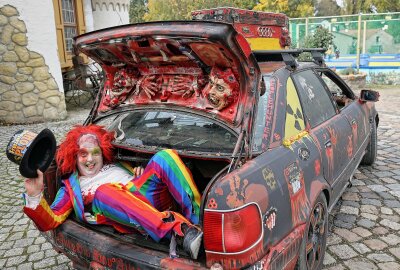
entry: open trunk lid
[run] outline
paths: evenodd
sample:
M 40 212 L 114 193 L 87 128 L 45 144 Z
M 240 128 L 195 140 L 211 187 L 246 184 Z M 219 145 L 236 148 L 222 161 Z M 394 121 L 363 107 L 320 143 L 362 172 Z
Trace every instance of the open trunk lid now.
M 75 53 L 83 53 L 93 59 L 101 65 L 106 74 L 106 79 L 91 113 L 91 122 L 116 111 L 135 108 L 143 109 L 150 108 L 171 108 L 175 110 L 183 110 L 203 115 L 222 122 L 238 132 L 251 127 L 252 119 L 252 111 L 258 95 L 259 70 L 248 43 L 242 35 L 236 32 L 231 25 L 222 23 L 191 21 L 178 21 L 174 22 L 155 22 L 115 27 L 88 33 L 75 38 Z

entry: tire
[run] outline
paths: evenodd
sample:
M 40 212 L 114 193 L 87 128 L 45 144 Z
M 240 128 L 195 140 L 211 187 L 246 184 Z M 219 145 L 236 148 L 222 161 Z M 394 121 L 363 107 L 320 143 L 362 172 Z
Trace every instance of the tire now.
M 318 197 L 310 213 L 310 216 L 308 221 L 306 227 L 300 248 L 299 257 L 296 265 L 296 269 L 301 270 L 317 270 L 322 269 L 323 263 L 326 247 L 327 236 L 328 232 L 328 214 L 326 198 L 322 192 Z
M 369 166 L 375 163 L 377 155 L 377 127 L 375 121 L 376 120 L 374 120 L 371 125 L 372 125 L 371 129 L 370 140 L 367 146 L 366 151 L 362 159 L 361 164 Z

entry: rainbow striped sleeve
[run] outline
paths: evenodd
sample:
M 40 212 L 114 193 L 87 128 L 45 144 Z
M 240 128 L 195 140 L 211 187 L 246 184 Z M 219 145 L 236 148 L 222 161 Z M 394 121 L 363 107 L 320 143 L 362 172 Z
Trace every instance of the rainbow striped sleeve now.
M 52 205 L 50 207 L 44 197 L 42 197 L 38 206 L 34 209 L 24 207 L 23 211 L 28 217 L 32 219 L 40 231 L 46 231 L 51 230 L 55 228 L 64 222 L 73 209 L 69 194 L 66 191 L 65 187 L 60 188 Z

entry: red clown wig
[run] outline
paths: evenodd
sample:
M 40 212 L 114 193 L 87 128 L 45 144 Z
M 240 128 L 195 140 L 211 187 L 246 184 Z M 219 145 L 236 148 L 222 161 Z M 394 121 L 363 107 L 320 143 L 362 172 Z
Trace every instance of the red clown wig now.
M 78 142 L 80 137 L 85 134 L 93 134 L 97 139 L 102 152 L 103 158 L 103 162 L 106 164 L 112 162 L 113 158 L 113 147 L 111 143 L 114 138 L 114 132 L 109 132 L 101 126 L 95 125 L 84 126 L 76 125 L 72 130 L 67 133 L 65 140 L 61 144 L 57 152 L 56 161 L 61 174 L 71 173 L 76 170 L 77 155 L 79 150 Z

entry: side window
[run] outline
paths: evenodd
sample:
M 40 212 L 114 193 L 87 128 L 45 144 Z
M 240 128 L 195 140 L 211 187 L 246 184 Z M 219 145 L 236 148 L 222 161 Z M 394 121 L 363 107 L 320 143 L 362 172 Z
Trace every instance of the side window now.
M 350 93 L 349 90 L 339 83 L 334 79 L 333 75 L 326 71 L 319 71 L 319 74 L 321 74 L 321 77 L 325 83 L 338 107 L 340 110 L 349 104 L 354 101 L 354 94 Z
M 300 133 L 305 130 L 305 124 L 303 111 L 300 102 L 299 97 L 293 82 L 290 77 L 287 82 L 286 106 L 285 129 L 284 144 L 290 144 L 296 136 Z
M 266 122 L 266 118 L 268 99 L 269 98 L 270 82 L 271 77 L 269 76 L 264 76 L 262 82 L 261 87 L 265 89 L 263 95 L 259 97 L 257 116 L 256 115 L 255 126 L 254 138 L 253 147 L 253 151 L 260 151 L 261 149 L 264 130 Z
M 306 70 L 293 75 L 293 79 L 297 88 L 304 112 L 310 123 L 311 127 L 315 127 L 334 116 L 336 114 L 336 110 L 330 96 L 327 92 L 319 78 L 312 70 Z

